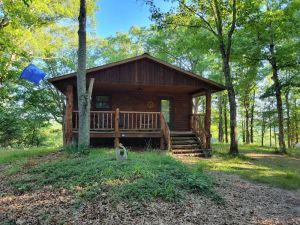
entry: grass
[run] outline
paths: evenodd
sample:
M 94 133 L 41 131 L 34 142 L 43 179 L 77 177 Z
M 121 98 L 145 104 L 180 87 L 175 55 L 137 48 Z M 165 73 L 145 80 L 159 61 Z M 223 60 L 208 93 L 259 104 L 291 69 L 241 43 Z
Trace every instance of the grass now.
M 37 157 L 45 155 L 53 152 L 57 152 L 57 148 L 45 147 L 35 147 L 35 148 L 15 149 L 0 149 L 0 164 L 9 163 L 13 163 L 11 162 L 26 160 L 31 157 Z
M 231 173 L 256 182 L 265 183 L 277 187 L 288 189 L 300 189 L 300 160 L 294 152 L 288 151 L 294 157 L 277 155 L 274 148 L 262 147 L 251 145 L 240 145 L 240 156 L 232 157 L 227 154 L 229 145 L 213 145 L 214 153 L 212 158 L 203 160 L 193 159 L 196 163 L 190 166 L 177 160 L 163 152 L 130 152 L 128 161 L 122 162 L 115 161 L 115 154 L 113 150 L 103 149 L 92 150 L 88 156 L 80 156 L 72 154 L 61 154 L 60 158 L 43 164 L 37 157 L 57 151 L 52 148 L 35 148 L 24 150 L 0 150 L 0 164 L 6 164 L 4 172 L 8 179 L 10 184 L 16 192 L 25 192 L 30 190 L 39 189 L 45 186 L 51 186 L 58 189 L 65 188 L 74 193 L 81 199 L 90 200 L 95 200 L 102 197 L 114 202 L 122 200 L 135 201 L 147 201 L 153 199 L 161 199 L 167 201 L 178 201 L 185 198 L 187 193 L 198 193 L 210 196 L 217 201 L 222 199 L 213 191 L 213 185 L 211 179 L 203 173 L 203 168 Z M 19 176 L 11 176 L 17 172 Z
M 38 189 L 47 185 L 51 185 L 55 188 L 65 188 L 71 191 L 75 191 L 79 197 L 89 200 L 96 199 L 104 194 L 108 196 L 112 202 L 117 202 L 121 200 L 136 201 L 144 201 L 158 198 L 167 201 L 177 201 L 185 198 L 186 193 L 199 193 L 208 195 L 217 200 L 221 200 L 213 191 L 212 183 L 208 177 L 204 174 L 200 165 L 192 168 L 178 161 L 162 152 L 146 152 L 142 153 L 130 152 L 128 160 L 123 162 L 116 161 L 114 150 L 92 150 L 88 156 L 83 156 L 77 157 L 68 155 L 57 161 L 39 165 L 29 169 L 21 176 L 18 179 L 12 178 L 10 183 L 16 191 L 22 192 L 34 189 Z
M 208 160 L 200 161 L 199 164 L 211 170 L 223 171 L 235 174 L 250 180 L 286 189 L 300 189 L 300 159 L 275 154 L 275 148 L 263 147 L 252 145 L 240 145 L 240 156 L 236 157 L 232 157 L 227 154 L 229 147 L 228 145 L 222 145 L 214 145 L 214 156 Z

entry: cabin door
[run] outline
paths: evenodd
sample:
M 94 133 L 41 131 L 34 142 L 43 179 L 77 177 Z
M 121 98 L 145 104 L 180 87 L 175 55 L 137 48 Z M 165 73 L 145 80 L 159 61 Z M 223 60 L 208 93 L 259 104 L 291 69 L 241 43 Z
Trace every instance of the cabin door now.
M 166 121 L 170 129 L 173 127 L 172 120 L 172 100 L 169 98 L 160 98 L 160 109 L 159 109 L 163 114 Z

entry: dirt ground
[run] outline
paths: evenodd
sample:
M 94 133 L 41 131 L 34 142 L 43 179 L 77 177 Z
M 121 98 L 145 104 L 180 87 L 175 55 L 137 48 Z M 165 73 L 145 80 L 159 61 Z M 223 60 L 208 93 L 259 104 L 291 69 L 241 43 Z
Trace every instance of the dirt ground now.
M 300 192 L 283 190 L 249 182 L 241 179 L 237 176 L 227 174 L 223 172 L 209 172 L 215 179 L 217 192 L 222 196 L 225 201 L 225 205 L 219 205 L 207 197 L 196 195 L 190 195 L 185 202 L 179 203 L 168 203 L 159 201 L 151 202 L 131 204 L 121 203 L 115 206 L 110 203 L 104 193 L 99 200 L 93 203 L 85 202 L 78 204 L 74 195 L 65 190 L 58 191 L 50 187 L 46 187 L 42 190 L 27 193 L 20 195 L 15 195 L 10 192 L 9 188 L 3 185 L 3 174 L 0 183 L 0 220 L 0 224 L 119 224 L 211 224 L 294 224 L 300 224 Z

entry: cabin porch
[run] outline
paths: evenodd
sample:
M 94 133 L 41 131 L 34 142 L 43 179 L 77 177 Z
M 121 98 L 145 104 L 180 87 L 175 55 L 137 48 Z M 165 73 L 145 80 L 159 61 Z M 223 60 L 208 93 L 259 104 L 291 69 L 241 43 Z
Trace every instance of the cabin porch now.
M 170 130 L 167 120 L 166 120 L 163 112 L 146 112 L 120 111 L 118 107 L 115 111 L 90 111 L 90 137 L 100 139 L 114 139 L 114 147 L 119 147 L 120 139 L 139 138 L 152 138 L 160 140 L 160 148 L 165 149 L 172 150 L 173 153 L 178 154 L 195 154 L 199 155 L 204 150 L 210 149 L 209 142 L 210 144 L 210 137 L 204 128 L 205 114 L 192 114 L 190 118 L 190 129 L 186 131 L 174 131 Z M 78 132 L 78 111 L 73 111 L 72 116 L 72 123 L 73 137 L 77 138 Z

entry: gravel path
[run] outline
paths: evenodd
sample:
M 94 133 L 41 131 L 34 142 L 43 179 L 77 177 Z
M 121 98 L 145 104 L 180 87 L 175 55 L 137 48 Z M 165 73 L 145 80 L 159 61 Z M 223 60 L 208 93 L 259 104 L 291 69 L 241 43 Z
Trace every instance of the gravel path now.
M 52 187 L 47 187 L 41 190 L 20 195 L 15 195 L 7 193 L 0 195 L 0 224 L 119 224 L 210 224 L 288 224 L 300 224 L 300 196 L 299 192 L 283 190 L 249 182 L 241 179 L 237 176 L 227 174 L 223 172 L 208 172 L 215 177 L 217 191 L 225 200 L 225 205 L 219 205 L 204 196 L 194 195 L 189 195 L 187 201 L 177 204 L 158 201 L 141 204 L 129 204 L 121 203 L 113 207 L 104 194 L 101 196 L 100 200 L 94 203 L 89 203 L 77 204 L 73 195 L 64 190 L 56 191 Z M 0 192 L 3 192 L 4 187 L 0 185 Z

